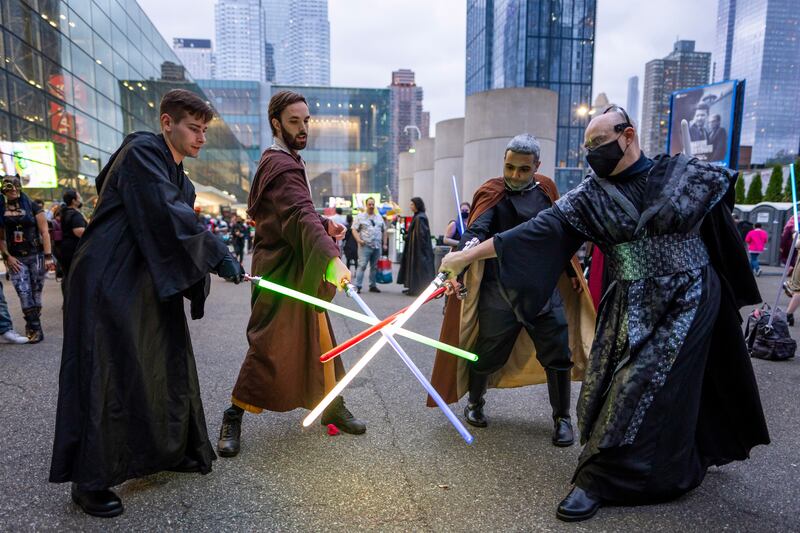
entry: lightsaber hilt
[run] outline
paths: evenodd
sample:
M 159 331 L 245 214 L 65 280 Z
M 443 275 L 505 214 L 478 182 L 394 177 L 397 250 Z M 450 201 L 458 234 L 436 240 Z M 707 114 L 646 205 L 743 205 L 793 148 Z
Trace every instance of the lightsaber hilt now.
M 450 422 L 460 434 L 467 444 L 472 444 L 474 438 L 459 419 L 455 415 L 437 391 L 422 373 L 392 335 L 388 334 L 385 330 L 380 330 L 381 333 L 416 378 L 434 400 Z M 352 285 L 348 284 L 347 290 L 347 295 L 353 299 L 365 314 L 374 318 L 378 318 L 375 314 L 357 293 Z

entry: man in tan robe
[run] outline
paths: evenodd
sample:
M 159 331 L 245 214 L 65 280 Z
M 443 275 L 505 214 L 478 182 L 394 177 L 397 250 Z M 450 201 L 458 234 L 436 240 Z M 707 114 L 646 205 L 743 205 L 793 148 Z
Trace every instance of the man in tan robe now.
M 560 290 L 555 292 L 542 310 L 528 310 L 526 295 L 505 289 L 499 282 L 494 260 L 475 264 L 465 274 L 464 279 L 468 292 L 465 301 L 449 298 L 441 335 L 441 341 L 474 350 L 480 358 L 475 364 L 459 360 L 446 353 L 437 353 L 431 382 L 447 402 L 456 402 L 467 391 L 469 396 L 464 419 L 473 426 L 484 427 L 488 424 L 483 411 L 486 387 L 514 387 L 547 382 L 554 423 L 553 445 L 568 446 L 575 442 L 570 417 L 570 378 L 581 379 L 592 340 L 595 315 L 579 265 L 574 258 L 571 264 L 564 264 Z M 534 216 L 540 211 L 549 208 L 559 195 L 551 178 L 535 173 L 539 165 L 539 144 L 531 135 L 523 134 L 512 139 L 504 154 L 504 176 L 486 181 L 475 193 L 467 228 L 462 239 L 462 245 L 475 236 L 481 241 Z
M 309 110 L 305 99 L 301 94 L 283 90 L 271 97 L 268 113 L 275 141 L 263 154 L 253 182 L 248 203 L 248 213 L 256 225 L 252 270 L 252 274 L 329 301 L 334 297 L 337 288 L 350 279 L 350 271 L 339 258 L 339 250 L 335 241 L 344 237 L 345 227 L 317 214 L 312 203 L 304 162 L 298 153 L 307 145 Z M 232 394 L 232 404 L 224 413 L 218 446 L 218 453 L 225 458 L 237 455 L 240 448 L 241 421 L 244 411 L 259 413 L 263 410 L 282 412 L 298 408 L 312 409 L 345 373 L 340 359 L 323 364 L 318 360 L 321 354 L 335 345 L 334 335 L 326 313 L 304 303 L 266 290 L 255 288 L 252 297 L 252 312 L 247 331 L 249 347 Z M 366 426 L 346 409 L 342 398 L 338 397 L 324 412 L 321 419 L 323 425 L 334 424 L 342 431 L 353 434 L 365 433 Z

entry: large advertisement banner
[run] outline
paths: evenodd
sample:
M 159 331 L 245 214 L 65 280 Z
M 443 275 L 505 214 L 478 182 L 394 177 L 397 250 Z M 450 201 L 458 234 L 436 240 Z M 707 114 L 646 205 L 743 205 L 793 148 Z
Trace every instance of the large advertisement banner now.
M 670 101 L 670 122 L 667 149 L 669 154 L 674 155 L 684 151 L 681 132 L 681 121 L 685 119 L 688 123 L 692 157 L 715 164 L 735 168 L 736 162 L 733 157 L 738 153 L 739 128 L 741 109 L 736 109 L 741 101 L 736 92 L 741 89 L 736 80 L 732 80 L 709 85 L 680 90 L 672 93 Z
M 20 175 L 22 186 L 29 188 L 54 188 L 58 186 L 54 145 L 50 141 L 38 142 L 18 142 L 0 141 L 0 170 L 6 175 Z

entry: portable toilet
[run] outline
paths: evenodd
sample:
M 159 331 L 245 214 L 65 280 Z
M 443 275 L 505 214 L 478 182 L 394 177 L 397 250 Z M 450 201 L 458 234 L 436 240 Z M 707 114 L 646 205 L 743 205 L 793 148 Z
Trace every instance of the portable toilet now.
M 756 205 L 750 210 L 749 217 L 749 221 L 753 224 L 759 223 L 764 230 L 768 233 L 768 240 L 765 248 L 759 259 L 759 263 L 763 265 L 775 266 L 779 265 L 779 248 L 782 231 L 787 218 L 787 214 L 791 212 L 792 203 L 788 202 L 763 202 Z

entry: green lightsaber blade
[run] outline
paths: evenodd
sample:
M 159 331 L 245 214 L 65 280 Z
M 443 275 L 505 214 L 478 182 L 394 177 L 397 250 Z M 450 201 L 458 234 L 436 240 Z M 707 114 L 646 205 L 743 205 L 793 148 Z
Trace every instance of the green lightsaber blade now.
M 379 320 L 336 304 L 317 298 L 259 277 L 249 276 L 250 280 L 260 287 L 307 303 L 370 325 L 377 324 Z M 470 352 L 410 331 L 401 328 L 393 333 L 399 335 L 436 349 L 441 350 L 470 361 L 478 361 L 478 356 Z

